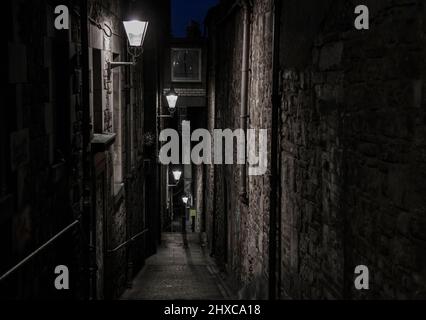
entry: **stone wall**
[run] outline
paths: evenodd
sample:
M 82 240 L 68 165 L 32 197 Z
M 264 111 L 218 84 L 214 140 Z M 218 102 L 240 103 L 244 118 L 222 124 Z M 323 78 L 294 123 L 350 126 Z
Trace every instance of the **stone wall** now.
M 281 293 L 283 297 L 303 298 L 416 298 L 424 292 L 425 274 L 424 207 L 424 158 L 424 118 L 425 106 L 423 81 L 425 68 L 423 27 L 424 5 L 421 1 L 367 1 L 371 16 L 370 31 L 356 31 L 353 26 L 355 2 L 331 3 L 324 1 L 317 9 L 313 19 L 307 24 L 294 6 L 284 6 L 282 15 L 293 19 L 284 19 L 283 30 L 302 28 L 317 30 L 316 34 L 311 32 L 306 43 L 298 43 L 300 55 L 296 56 L 282 48 L 281 161 L 282 196 L 281 201 Z M 354 270 L 357 265 L 367 265 L 370 271 L 370 291 L 359 291 L 354 288 Z M 282 43 L 288 44 L 292 39 L 290 34 L 285 33 Z M 314 7 L 312 1 L 305 1 L 299 5 Z
M 90 49 L 99 50 L 101 59 L 100 66 L 101 83 L 93 83 L 94 88 L 100 85 L 100 92 L 98 102 L 93 95 L 92 106 L 94 123 L 100 123 L 100 130 L 93 133 L 112 133 L 116 134 L 114 144 L 108 147 L 104 154 L 105 160 L 103 172 L 103 186 L 97 186 L 93 189 L 103 188 L 104 192 L 98 200 L 106 207 L 97 216 L 97 252 L 98 270 L 97 274 L 99 291 L 103 291 L 105 295 L 100 294 L 99 298 L 118 298 L 125 288 L 126 281 L 131 281 L 134 275 L 141 267 L 145 258 L 145 245 L 146 235 L 139 237 L 131 246 L 127 246 L 115 252 L 108 252 L 140 233 L 146 228 L 144 184 L 145 180 L 143 163 L 144 153 L 143 139 L 144 133 L 144 112 L 143 103 L 144 89 L 143 75 L 144 71 L 142 61 L 132 68 L 122 67 L 113 70 L 110 78 L 106 77 L 108 73 L 107 66 L 108 61 L 129 61 L 130 58 L 125 50 L 126 44 L 120 36 L 122 29 L 121 11 L 125 9 L 121 6 L 119 1 L 112 0 L 105 2 L 93 1 L 91 7 L 92 17 L 102 26 L 108 25 L 112 31 L 112 36 L 108 35 L 95 24 L 91 24 L 90 35 Z M 95 73 L 96 64 L 92 63 L 90 67 Z M 117 169 L 122 173 L 117 175 Z M 104 286 L 99 282 L 104 282 Z
M 140 62 L 134 69 L 134 74 L 130 75 L 130 68 L 116 68 L 110 83 L 107 74 L 107 61 L 128 61 L 122 26 L 122 7 L 126 4 L 117 0 L 99 1 L 88 1 L 90 18 L 89 31 L 90 106 L 83 106 L 82 91 L 82 59 L 79 1 L 58 1 L 7 1 L 7 14 L 11 28 L 8 32 L 8 83 L 6 87 L 8 108 L 1 109 L 0 218 L 1 248 L 5 258 L 0 262 L 0 275 L 76 219 L 81 218 L 81 224 L 66 234 L 6 280 L 0 284 L 0 296 L 11 298 L 27 298 L 31 297 L 59 299 L 66 298 L 84 299 L 89 297 L 89 270 L 95 270 L 97 298 L 118 298 L 123 291 L 126 283 L 141 266 L 145 257 L 145 240 L 142 236 L 129 250 L 125 248 L 112 254 L 108 252 L 145 228 L 145 196 L 141 194 L 144 189 L 143 144 L 143 70 Z M 84 107 L 90 108 L 94 134 L 117 133 L 115 144 L 107 145 L 99 152 L 92 143 L 92 175 L 83 177 L 83 129 L 89 127 L 82 117 Z M 65 265 L 69 268 L 71 290 L 58 292 L 53 286 L 54 270 L 57 265 Z M 70 10 L 70 29 L 58 31 L 54 27 L 54 7 L 65 3 Z M 96 220 L 92 225 L 89 216 L 83 214 L 83 179 L 92 181 L 93 201 L 90 205 L 96 213 Z M 121 168 L 121 182 L 113 171 Z M 91 234 L 95 235 L 93 247 L 89 247 Z M 89 250 L 97 256 L 89 260 Z M 134 266 L 129 273 L 128 266 Z
M 347 260 L 346 279 L 351 279 L 352 267 L 361 263 L 370 267 L 372 285 L 371 292 L 357 292 L 351 285 L 348 294 L 356 298 L 379 297 L 404 299 L 426 297 L 426 237 L 426 213 L 425 182 L 426 174 L 425 159 L 426 99 L 425 20 L 426 7 L 424 1 L 384 1 L 380 4 L 370 1 L 373 23 L 371 33 L 361 38 L 353 33 L 345 43 L 343 63 L 352 69 L 344 77 L 345 107 L 345 119 L 342 125 L 345 139 L 345 184 L 343 202 L 345 214 L 346 232 Z
M 266 297 L 266 287 L 268 267 L 269 195 L 269 176 L 247 177 L 248 184 L 246 190 L 241 190 L 240 183 L 241 166 L 236 165 L 217 165 L 208 170 L 206 186 L 207 225 L 208 239 L 217 260 L 228 272 L 238 288 L 248 288 L 241 291 L 242 296 Z M 241 120 L 240 107 L 241 96 L 244 8 L 239 6 L 227 16 L 225 14 L 230 8 L 222 4 L 209 17 L 210 44 L 209 101 L 209 129 L 217 128 L 234 130 L 241 128 Z M 270 109 L 271 82 L 272 72 L 271 68 L 272 46 L 272 1 L 256 1 L 249 11 L 250 46 L 249 57 L 249 82 L 247 127 L 251 129 L 270 129 L 271 125 Z M 235 147 L 234 158 L 235 164 L 237 153 Z
M 36 1 L 8 1 L 6 5 L 10 28 L 7 33 L 8 39 L 8 62 L 7 107 L 1 116 L 2 126 L 1 145 L 5 147 L 1 152 L 2 174 L 0 225 L 2 237 L 1 246 L 3 254 L 0 265 L 1 274 L 80 216 L 82 212 L 82 131 L 79 76 L 81 70 L 79 40 L 78 35 L 54 31 L 54 2 Z M 26 298 L 33 296 L 36 291 L 41 296 L 55 298 L 84 296 L 85 263 L 83 259 L 86 246 L 81 236 L 82 228 L 77 228 L 72 232 L 67 234 L 45 251 L 2 283 L 0 288 L 1 296 Z M 53 283 L 55 266 L 65 264 L 76 278 L 73 288 L 65 294 L 56 292 L 49 284 Z
M 267 288 L 269 248 L 269 218 L 270 176 L 269 166 L 271 161 L 270 144 L 272 140 L 271 132 L 272 116 L 271 100 L 272 92 L 272 34 L 273 20 L 272 1 L 268 0 L 255 1 L 252 10 L 250 32 L 250 62 L 248 120 L 248 129 L 268 129 L 268 171 L 262 176 L 248 176 L 247 193 L 248 202 L 247 215 L 242 216 L 242 224 L 247 231 L 244 241 L 246 246 L 243 250 L 243 256 L 247 256 L 243 263 L 243 269 L 247 275 L 244 280 L 245 284 L 253 285 L 253 280 L 257 287 L 256 298 L 267 298 Z
M 126 54 L 123 49 L 125 45 L 121 39 L 114 34 L 120 34 L 121 28 L 121 22 L 118 18 L 121 14 L 121 9 L 117 1 L 109 1 L 101 3 L 93 0 L 89 5 L 91 18 L 104 28 L 108 25 L 114 35 L 110 36 L 92 22 L 89 27 L 89 45 L 92 58 L 89 67 L 93 74 L 91 87 L 94 88 L 91 98 L 92 117 L 94 124 L 94 134 L 116 134 L 114 144 L 106 146 L 106 150 L 95 155 L 94 169 L 97 174 L 92 188 L 96 191 L 94 199 L 96 218 L 96 229 L 97 295 L 98 299 L 109 298 L 115 298 L 124 290 L 127 270 L 127 247 L 113 254 L 108 252 L 126 241 L 130 234 L 127 225 L 132 216 L 127 211 L 128 206 L 122 204 L 125 192 L 125 181 L 123 177 L 127 170 L 125 165 L 134 150 L 129 150 L 126 141 L 129 137 L 125 133 L 130 123 L 126 121 L 126 97 L 122 95 L 122 90 L 127 84 L 126 78 L 129 71 L 123 68 L 116 68 L 108 79 L 107 62 L 116 60 L 121 61 L 126 61 Z M 120 181 L 115 170 L 122 171 Z M 101 157 L 101 161 L 96 161 L 97 157 Z M 122 161 L 117 160 L 121 157 Z
M 210 45 L 215 46 L 216 50 L 210 49 L 209 55 L 215 59 L 210 61 L 209 65 L 216 68 L 209 73 L 209 105 L 210 119 L 209 128 L 213 135 L 213 128 L 229 128 L 233 130 L 239 127 L 239 95 L 241 84 L 241 68 L 242 40 L 241 12 L 237 11 L 222 24 L 218 25 L 212 20 L 210 39 Z M 207 234 L 212 253 L 223 268 L 239 270 L 240 267 L 235 259 L 239 258 L 240 245 L 234 239 L 234 235 L 229 235 L 228 227 L 234 226 L 228 221 L 235 221 L 236 212 L 239 206 L 238 173 L 235 166 L 226 166 L 216 165 L 211 167 L 207 176 L 206 189 Z M 229 240 L 233 251 L 229 252 Z M 211 19 L 219 18 L 215 16 Z
M 222 43 L 217 57 L 219 69 L 217 72 L 216 85 L 216 123 L 215 128 L 228 128 L 233 130 L 240 127 L 239 118 L 239 108 L 241 81 L 242 32 L 242 13 L 239 11 L 234 13 L 234 17 L 219 27 L 218 34 L 228 36 L 224 39 L 219 39 Z M 215 209 L 214 213 L 215 229 L 216 233 L 215 237 L 215 254 L 219 261 L 227 265 L 229 269 L 239 269 L 237 252 L 241 250 L 240 242 L 235 240 L 237 233 L 233 231 L 238 220 L 237 218 L 239 209 L 238 166 L 232 166 L 218 165 L 215 169 Z
M 354 27 L 356 1 L 306 0 L 295 2 L 283 2 L 281 15 L 280 72 L 279 201 L 277 252 L 279 297 L 300 299 L 379 298 L 408 298 L 423 297 L 425 292 L 425 183 L 425 83 L 425 4 L 421 1 L 366 1 L 371 16 L 370 31 L 357 31 Z M 241 199 L 239 186 L 240 168 L 236 166 L 216 166 L 207 168 L 205 201 L 209 244 L 216 258 L 236 281 L 241 297 L 266 297 L 269 249 L 269 175 L 248 178 L 247 197 Z M 242 9 L 238 6 L 228 15 L 232 3 L 223 2 L 209 14 L 209 128 L 240 128 L 240 110 L 242 37 Z M 271 129 L 272 43 L 272 1 L 255 1 L 251 7 L 250 42 L 249 128 Z M 359 291 L 354 288 L 355 268 L 365 264 L 370 270 L 370 291 Z

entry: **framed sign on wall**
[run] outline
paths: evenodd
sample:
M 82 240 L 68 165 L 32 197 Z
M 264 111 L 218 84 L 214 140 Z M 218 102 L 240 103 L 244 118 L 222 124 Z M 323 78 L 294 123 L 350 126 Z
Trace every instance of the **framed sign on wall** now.
M 202 66 L 201 62 L 202 52 L 200 48 L 171 48 L 171 74 L 172 82 L 202 82 L 202 77 L 201 72 Z

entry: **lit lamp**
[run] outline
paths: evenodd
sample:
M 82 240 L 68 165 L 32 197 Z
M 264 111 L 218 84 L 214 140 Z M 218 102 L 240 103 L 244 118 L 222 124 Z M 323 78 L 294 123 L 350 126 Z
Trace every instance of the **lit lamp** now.
M 134 20 L 130 21 L 123 21 L 124 27 L 126 32 L 130 47 L 142 47 L 146 34 L 148 26 L 148 21 L 143 21 Z
M 172 115 L 175 112 L 176 108 L 177 101 L 178 99 L 178 95 L 175 91 L 174 88 L 171 88 L 169 92 L 166 95 L 167 102 L 168 102 L 169 111 Z
M 142 47 L 147 31 L 148 25 L 148 21 L 143 21 L 133 20 L 131 21 L 123 21 L 124 26 L 125 30 L 128 40 L 128 47 L 127 45 L 128 52 L 132 57 L 132 62 L 108 62 L 108 78 L 110 81 L 111 74 L 111 70 L 117 67 L 126 66 L 131 66 L 135 65 L 136 58 L 140 56 L 143 51 Z
M 171 173 L 173 173 L 173 176 L 176 182 L 178 182 L 180 180 L 182 173 L 182 171 L 180 170 L 175 170 Z
M 176 169 L 172 171 L 173 176 L 175 181 L 175 184 L 168 184 L 168 187 L 176 187 L 179 183 L 179 181 L 182 175 L 182 171 L 180 169 Z
M 189 195 L 186 195 L 182 196 L 182 200 L 186 207 L 186 208 L 190 208 L 192 204 L 192 197 L 189 193 Z
M 183 202 L 186 206 L 189 202 L 189 197 L 187 196 L 183 196 L 182 199 Z

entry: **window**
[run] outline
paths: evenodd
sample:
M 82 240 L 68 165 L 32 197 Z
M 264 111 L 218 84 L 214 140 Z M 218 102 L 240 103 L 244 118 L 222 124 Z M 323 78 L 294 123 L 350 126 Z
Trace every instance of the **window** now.
M 179 48 L 172 48 L 171 55 L 171 70 L 172 82 L 201 82 L 201 49 Z

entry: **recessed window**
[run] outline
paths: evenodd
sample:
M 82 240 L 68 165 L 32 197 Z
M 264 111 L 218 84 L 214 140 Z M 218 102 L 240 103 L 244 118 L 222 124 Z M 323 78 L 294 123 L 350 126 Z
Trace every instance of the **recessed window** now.
M 171 62 L 172 82 L 201 82 L 201 49 L 179 48 L 172 48 L 171 55 Z

